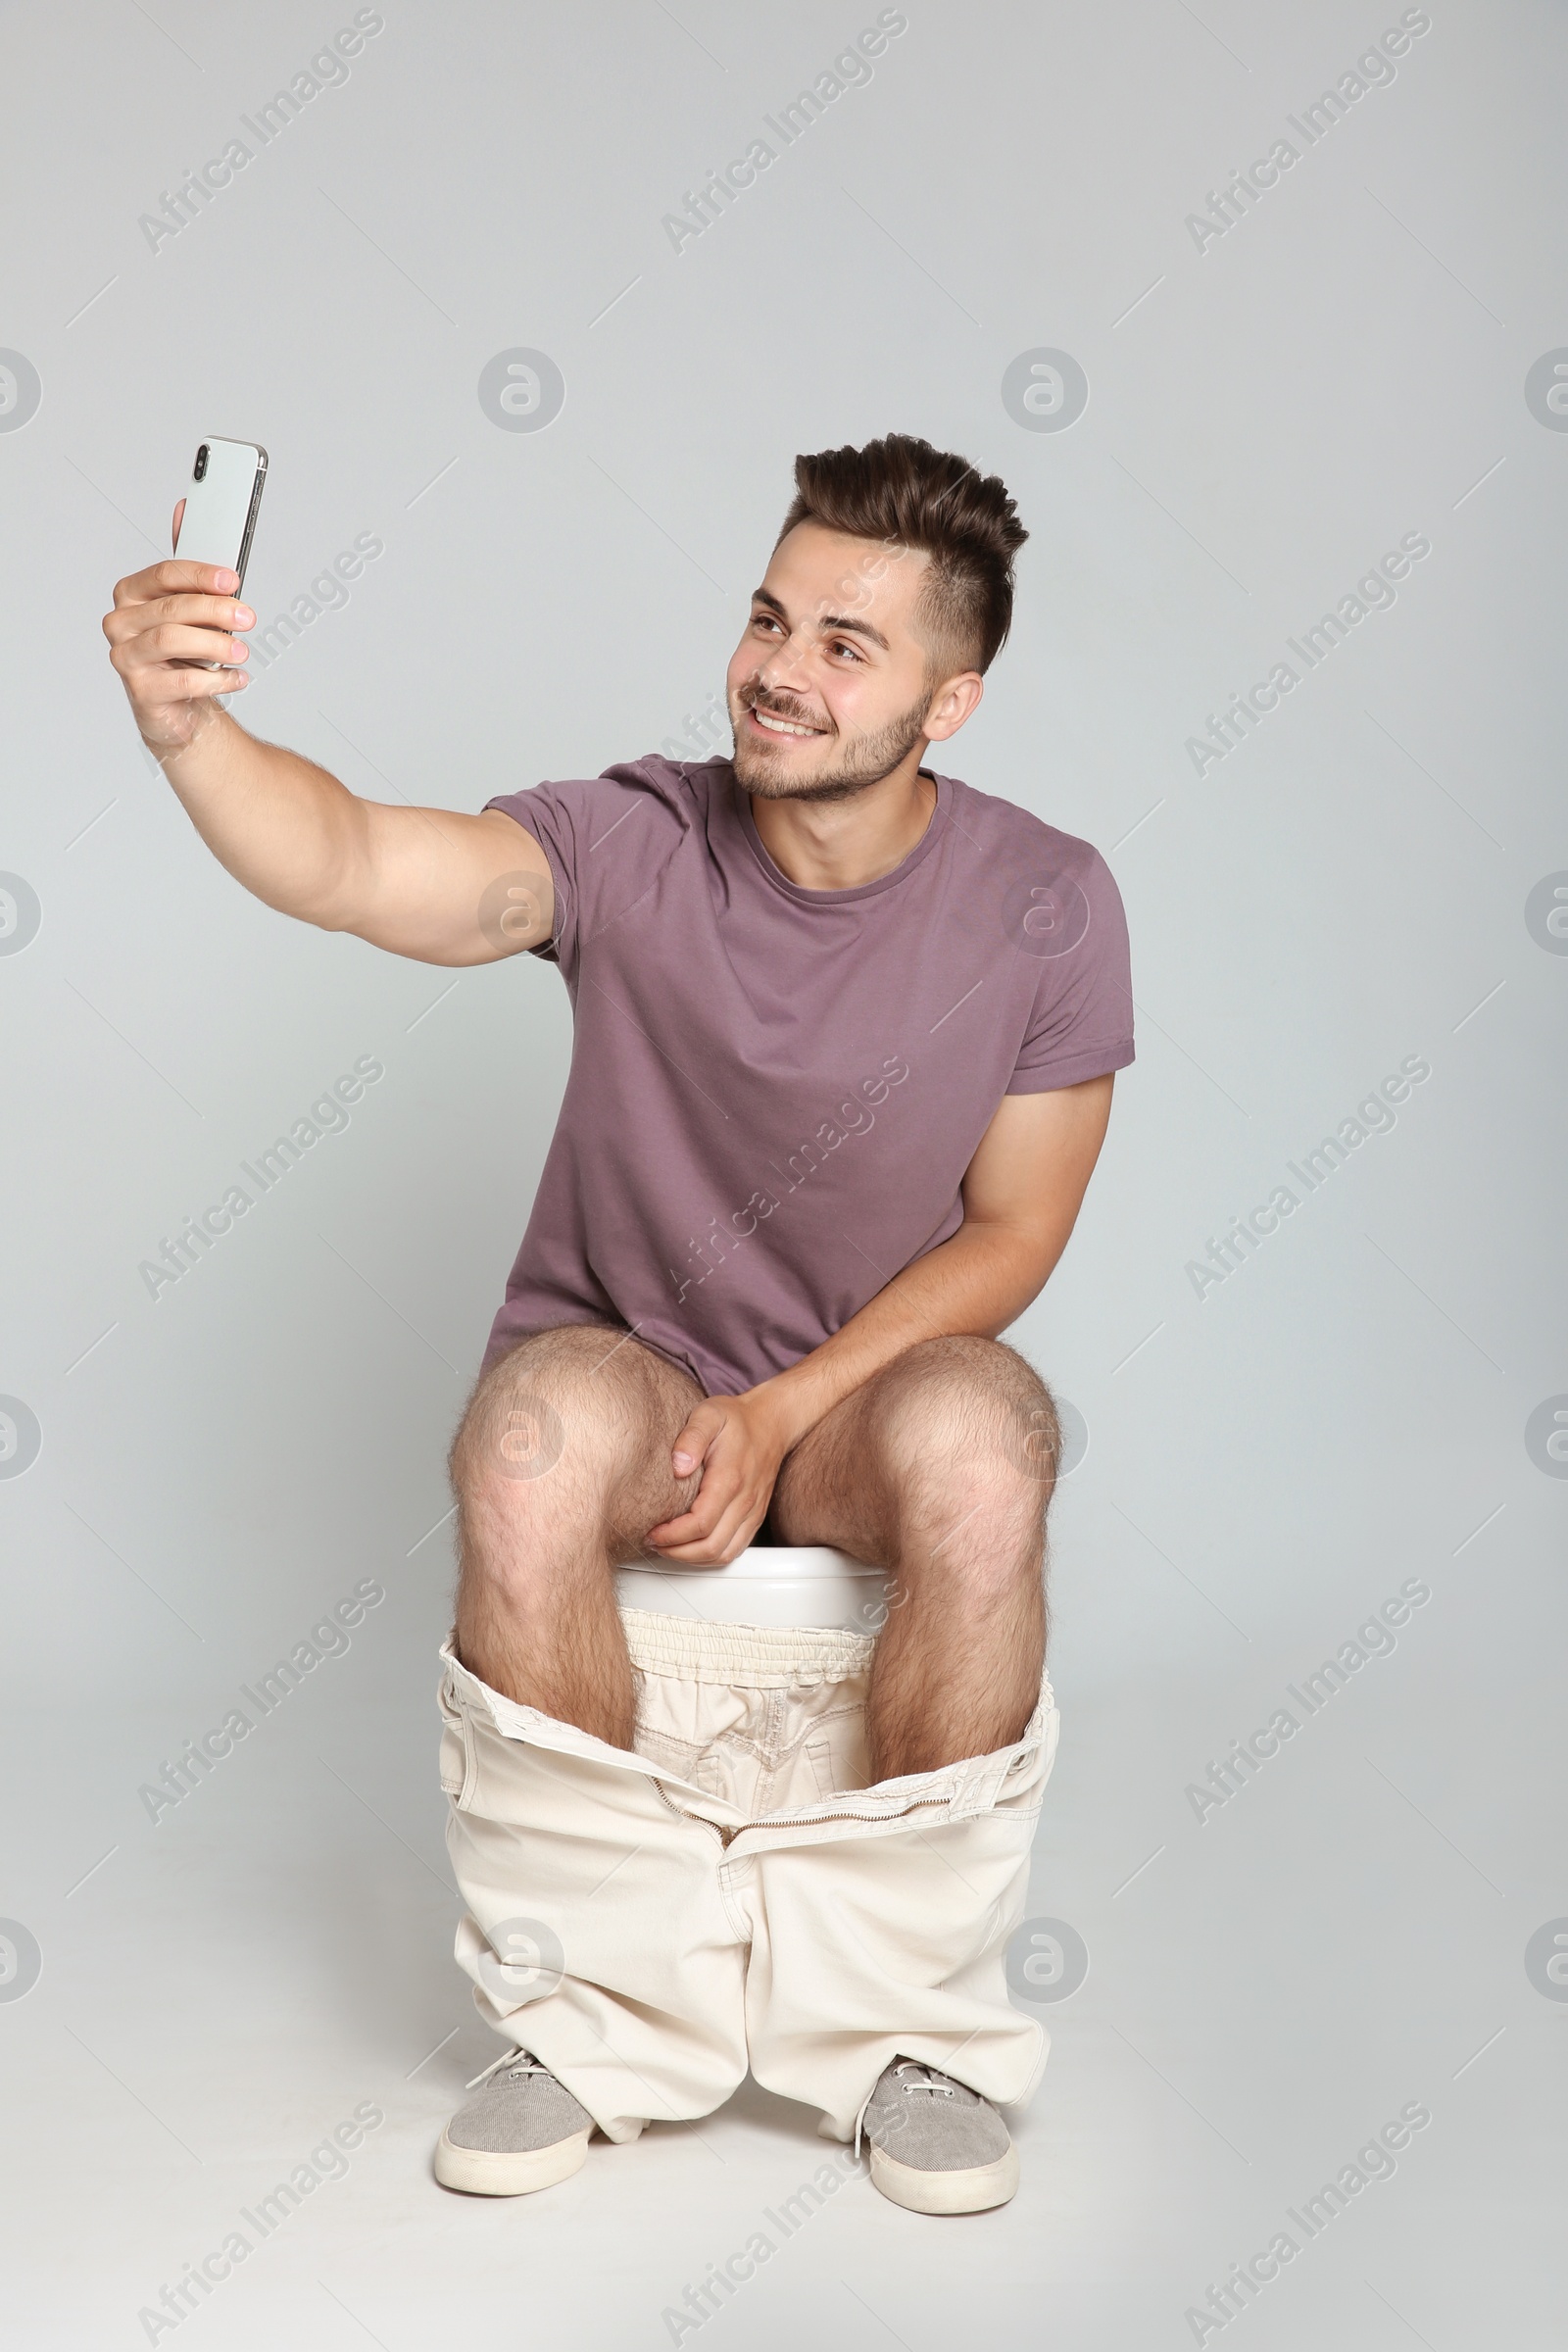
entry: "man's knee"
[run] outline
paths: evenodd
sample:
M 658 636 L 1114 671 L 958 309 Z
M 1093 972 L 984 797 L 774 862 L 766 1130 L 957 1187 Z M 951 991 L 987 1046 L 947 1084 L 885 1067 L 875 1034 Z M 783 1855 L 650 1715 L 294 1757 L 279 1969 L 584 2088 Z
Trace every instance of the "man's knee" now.
M 645 1514 L 639 1536 L 668 1509 L 681 1508 L 693 1480 L 678 1485 L 661 1448 L 699 1393 L 697 1385 L 623 1334 L 599 1325 L 572 1325 L 544 1330 L 521 1341 L 480 1377 L 453 1441 L 448 1464 L 454 1491 L 465 1513 L 489 1508 L 510 1521 L 576 1529 L 597 1526 L 616 1542 L 622 1518 Z
M 521 1486 L 548 1477 L 561 1463 L 571 1438 L 574 1452 L 598 1450 L 595 1439 L 615 1434 L 618 1380 L 602 1378 L 617 1336 L 602 1326 L 574 1325 L 541 1331 L 521 1341 L 480 1375 L 451 1445 L 449 1468 L 455 1490 L 461 1494 L 502 1479 Z
M 915 1344 L 882 1369 L 869 1401 L 874 1443 L 888 1480 L 927 1501 L 939 1494 L 971 1501 L 996 1524 L 1026 1526 L 1043 1521 L 1054 1484 L 1060 1444 L 1057 1416 L 1047 1385 L 1016 1350 L 1001 1342 L 973 1335 L 950 1335 Z
M 524 1484 L 547 1477 L 565 1457 L 606 1464 L 633 1441 L 647 1417 L 647 1350 L 625 1344 L 625 1335 L 598 1324 L 564 1324 L 553 1331 L 535 1331 L 481 1374 L 452 1444 L 452 1480 L 459 1485 L 497 1476 Z

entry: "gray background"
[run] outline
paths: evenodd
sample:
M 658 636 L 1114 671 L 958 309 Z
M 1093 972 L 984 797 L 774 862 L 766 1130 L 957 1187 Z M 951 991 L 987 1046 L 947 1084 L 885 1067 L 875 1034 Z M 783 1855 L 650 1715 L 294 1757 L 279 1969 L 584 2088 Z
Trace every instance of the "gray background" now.
M 1185 220 L 1399 19 L 1397 7 L 1118 0 L 1094 8 L 910 5 L 907 29 L 722 219 L 676 254 L 661 220 L 875 19 L 874 8 L 386 6 L 383 31 L 206 211 L 153 253 L 137 223 L 354 14 L 123 4 L 11 15 L 3 159 L 12 218 L 0 340 L 38 370 L 42 406 L 0 443 L 9 730 L 3 866 L 37 894 L 42 927 L 0 964 L 7 1051 L 2 1390 L 37 1416 L 39 1458 L 0 1484 L 7 1671 L 3 1912 L 37 1938 L 42 1977 L 0 2002 L 12 2323 L 30 2344 L 141 2343 L 137 2313 L 364 2099 L 386 2124 L 186 2325 L 193 2343 L 425 2346 L 447 2328 L 504 2344 L 668 2343 L 662 2312 L 822 2158 L 809 2116 L 752 2090 L 695 2130 L 656 2130 L 537 2201 L 454 2200 L 428 2180 L 431 2137 L 493 2046 L 453 1965 L 431 1675 L 451 1580 L 442 1456 L 528 1210 L 569 1054 L 560 978 L 527 960 L 451 976 L 276 917 L 218 868 L 137 744 L 97 626 L 115 577 L 155 559 L 200 434 L 260 438 L 272 462 L 247 595 L 269 621 L 362 532 L 386 550 L 243 698 L 237 714 L 374 796 L 458 805 L 654 749 L 714 693 L 803 450 L 907 428 L 1004 472 L 1029 523 L 1015 634 L 949 765 L 1104 850 L 1130 912 L 1140 1043 L 1071 1250 L 1012 1336 L 1084 1415 L 1091 1443 L 1054 1508 L 1055 1674 L 1065 1724 L 1030 1901 L 1089 1947 L 1022 2140 L 1025 2185 L 1005 2213 L 938 2226 L 849 2184 L 703 2332 L 738 2344 L 1192 2343 L 1189 2311 L 1408 2101 L 1432 2124 L 1233 2325 L 1261 2347 L 1546 2344 L 1568 2006 L 1525 1945 L 1568 1907 L 1557 1811 L 1563 1480 L 1526 1449 L 1528 1416 L 1568 1388 L 1561 1316 L 1561 956 L 1525 903 L 1568 858 L 1549 662 L 1559 660 L 1568 439 L 1526 407 L 1526 371 L 1568 340 L 1561 199 L 1562 11 L 1435 3 L 1430 32 L 1236 226 L 1200 253 Z M 252 1739 L 154 1827 L 137 1789 L 365 1576 L 389 1597 Z M 363 1054 L 386 1077 L 177 1287 L 149 1298 L 137 1265 Z M 1199 1823 L 1187 1788 L 1410 1577 L 1432 1599 L 1242 1794 Z M 1246 743 L 1197 776 L 1186 740 L 1410 531 L 1433 552 Z M 1432 1077 L 1237 1274 L 1197 1298 L 1187 1265 L 1408 1054 Z M 567 396 L 546 431 L 498 431 L 476 397 L 481 368 L 515 346 L 550 354 Z M 1091 393 L 1070 430 L 1023 430 L 1000 396 L 1008 364 L 1040 346 L 1073 355 Z

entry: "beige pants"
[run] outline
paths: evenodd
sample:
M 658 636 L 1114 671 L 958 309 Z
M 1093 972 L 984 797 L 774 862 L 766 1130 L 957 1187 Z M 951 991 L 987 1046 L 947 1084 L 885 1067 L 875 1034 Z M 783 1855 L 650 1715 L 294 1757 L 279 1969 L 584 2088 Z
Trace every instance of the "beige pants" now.
M 1004 1954 L 1026 1901 L 1029 1851 L 1059 1725 L 1049 1683 L 1020 1741 L 983 1757 L 867 1787 L 865 1712 L 874 1638 L 841 1632 L 722 1626 L 622 1609 L 637 1691 L 636 1752 L 622 1750 L 496 1693 L 443 1648 L 441 1782 L 451 1800 L 448 1847 L 466 1909 L 455 1946 L 485 2020 L 540 2056 L 613 2141 L 634 2138 L 647 2119 L 696 2119 L 721 2104 L 746 2077 L 821 2110 L 820 2132 L 847 2141 L 883 2068 L 899 2054 L 942 2068 L 995 2101 L 1019 2104 L 1035 2091 L 1050 2044 L 1042 2023 L 1009 2005 Z

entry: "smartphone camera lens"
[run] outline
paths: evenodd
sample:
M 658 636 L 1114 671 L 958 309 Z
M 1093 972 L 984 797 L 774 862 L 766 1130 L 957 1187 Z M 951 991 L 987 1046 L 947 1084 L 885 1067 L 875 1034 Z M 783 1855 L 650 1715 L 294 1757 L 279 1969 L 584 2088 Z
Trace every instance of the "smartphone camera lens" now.
M 199 482 L 205 477 L 209 457 L 209 448 L 207 444 L 201 444 L 196 455 L 194 469 L 194 479 Z

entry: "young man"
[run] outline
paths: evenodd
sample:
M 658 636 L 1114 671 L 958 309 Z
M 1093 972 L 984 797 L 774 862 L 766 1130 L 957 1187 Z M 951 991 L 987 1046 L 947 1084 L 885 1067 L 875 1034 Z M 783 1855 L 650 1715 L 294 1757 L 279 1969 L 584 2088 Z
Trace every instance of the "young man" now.
M 434 964 L 465 966 L 527 950 L 559 964 L 575 1006 L 572 1070 L 530 1221 L 452 1451 L 462 1568 L 441 1693 L 450 1851 L 466 1904 L 457 1954 L 509 2049 L 442 2134 L 436 2175 L 451 2187 L 514 2195 L 574 2172 L 596 2124 L 612 2141 L 717 2107 L 746 2075 L 819 2109 L 825 2136 L 868 2136 L 877 2186 L 916 2211 L 977 2211 L 1014 2193 L 1017 2157 L 997 2107 L 1031 2096 L 1047 2054 L 1044 2029 L 1008 2004 L 1004 1968 L 1057 1725 L 1045 1672 L 1044 1533 L 1058 1436 L 1049 1391 L 999 1335 L 1039 1294 L 1067 1241 L 1106 1129 L 1114 1072 L 1134 1058 L 1125 924 L 1115 883 L 1092 847 L 921 763 L 970 716 L 1010 621 L 1013 556 L 1026 537 L 1003 482 L 916 438 L 799 458 L 796 492 L 727 673 L 734 757 L 685 765 L 658 757 L 493 800 L 479 815 L 366 804 L 306 759 L 249 737 L 212 698 L 245 685 L 233 575 L 172 560 L 120 582 L 105 629 L 143 736 L 209 847 L 237 880 L 279 911 Z M 616 1608 L 613 1568 L 641 1559 L 716 1567 L 760 1537 L 835 1547 L 893 1574 L 892 1606 L 879 1636 L 710 1625 Z

